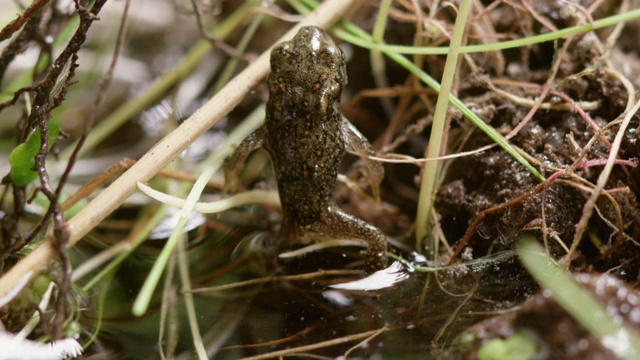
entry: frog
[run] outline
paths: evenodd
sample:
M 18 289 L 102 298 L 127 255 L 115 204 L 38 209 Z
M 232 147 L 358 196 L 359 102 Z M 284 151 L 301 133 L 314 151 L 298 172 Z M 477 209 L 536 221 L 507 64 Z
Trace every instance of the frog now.
M 372 193 L 379 201 L 379 187 L 384 175 L 382 164 L 369 158 L 375 154 L 370 142 L 342 115 L 341 104 L 342 89 L 347 85 L 346 61 L 344 53 L 324 30 L 315 26 L 305 26 L 290 40 L 276 45 L 270 53 L 271 71 L 267 79 L 269 95 L 266 106 L 265 123 L 240 143 L 224 164 L 225 188 L 230 189 L 237 185 L 239 172 L 249 154 L 260 147 L 266 149 L 272 164 L 281 204 L 282 218 L 276 241 L 277 251 L 284 251 L 298 245 L 326 239 L 351 239 L 364 240 L 368 246 L 365 255 L 365 269 L 369 274 L 387 266 L 387 239 L 384 233 L 376 227 L 341 210 L 333 199 L 341 161 L 347 151 L 359 156 L 365 165 Z

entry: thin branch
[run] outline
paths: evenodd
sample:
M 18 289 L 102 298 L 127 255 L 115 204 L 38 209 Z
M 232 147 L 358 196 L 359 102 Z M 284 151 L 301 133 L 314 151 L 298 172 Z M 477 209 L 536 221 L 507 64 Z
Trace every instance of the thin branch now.
M 12 21 L 0 30 L 0 42 L 1 42 L 9 38 L 38 12 L 51 0 L 36 0 L 27 8 Z

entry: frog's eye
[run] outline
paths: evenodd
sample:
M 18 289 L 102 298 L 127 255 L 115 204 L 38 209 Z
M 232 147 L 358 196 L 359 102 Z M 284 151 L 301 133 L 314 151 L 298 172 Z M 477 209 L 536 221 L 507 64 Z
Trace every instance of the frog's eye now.
M 326 47 L 321 50 L 318 55 L 320 62 L 324 65 L 329 66 L 333 68 L 337 67 L 342 61 L 343 57 L 342 53 L 338 47 Z
M 282 64 L 288 62 L 293 55 L 290 48 L 287 44 L 281 44 L 275 48 L 271 53 L 270 60 L 272 70 L 274 70 L 281 67 Z

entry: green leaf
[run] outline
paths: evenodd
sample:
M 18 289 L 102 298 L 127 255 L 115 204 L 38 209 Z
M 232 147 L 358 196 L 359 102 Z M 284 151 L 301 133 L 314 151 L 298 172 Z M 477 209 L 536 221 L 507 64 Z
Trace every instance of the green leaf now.
M 9 162 L 11 166 L 10 174 L 14 184 L 18 186 L 25 186 L 37 178 L 38 174 L 33 169 L 35 166 L 35 157 L 39 150 L 41 143 L 41 138 L 40 131 L 35 130 L 24 143 L 20 144 L 13 149 L 9 156 Z M 50 150 L 59 134 L 59 123 L 55 120 L 51 119 L 47 122 L 48 144 Z

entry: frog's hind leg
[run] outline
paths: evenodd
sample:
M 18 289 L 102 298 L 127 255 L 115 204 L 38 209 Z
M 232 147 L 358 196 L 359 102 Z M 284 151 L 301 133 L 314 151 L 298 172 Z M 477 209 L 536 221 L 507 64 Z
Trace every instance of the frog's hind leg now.
M 386 237 L 382 231 L 360 219 L 345 213 L 335 206 L 329 206 L 323 215 L 321 221 L 313 225 L 311 230 L 317 232 L 336 237 L 344 237 L 365 240 L 368 244 L 368 248 L 366 253 L 365 268 L 368 274 L 387 267 L 387 241 Z

